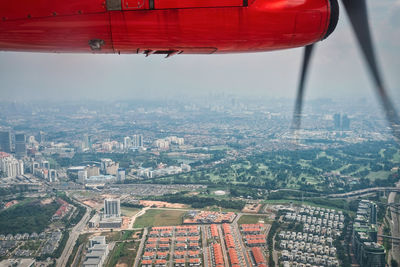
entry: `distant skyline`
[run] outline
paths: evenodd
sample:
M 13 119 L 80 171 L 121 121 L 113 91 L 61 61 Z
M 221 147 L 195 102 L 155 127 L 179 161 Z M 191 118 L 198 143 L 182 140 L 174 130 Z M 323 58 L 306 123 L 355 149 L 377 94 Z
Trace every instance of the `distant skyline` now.
M 165 59 L 161 56 L 154 55 L 146 58 L 142 55 L 95 55 L 22 53 L 0 52 L 0 100 L 83 100 L 87 99 L 100 100 L 113 100 L 147 98 L 164 98 L 170 95 L 206 95 L 210 93 L 222 93 L 240 96 L 295 98 L 303 48 L 290 50 L 261 53 L 225 55 L 183 55 Z M 370 99 L 374 96 L 372 84 L 360 55 L 345 13 L 342 9 L 337 29 L 328 39 L 318 43 L 316 52 L 313 58 L 307 85 L 306 99 L 327 98 L 356 98 L 364 97 Z M 400 0 L 375 1 L 369 0 L 368 5 L 373 36 L 376 44 L 379 64 L 382 68 L 385 82 L 393 97 L 400 98 Z

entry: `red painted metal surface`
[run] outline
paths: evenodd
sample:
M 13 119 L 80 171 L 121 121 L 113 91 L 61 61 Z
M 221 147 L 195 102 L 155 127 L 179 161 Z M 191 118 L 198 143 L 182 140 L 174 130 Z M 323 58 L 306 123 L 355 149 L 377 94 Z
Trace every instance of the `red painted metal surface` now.
M 154 0 L 154 9 L 162 9 L 185 8 L 196 8 L 223 7 L 242 7 L 243 5 L 243 0 L 178 0 L 180 1 L 174 0 Z
M 242 0 L 118 0 L 116 9 L 110 10 L 109 1 L 97 0 L 70 0 L 66 1 L 56 0 L 0 0 L 0 50 L 7 51 L 68 52 L 97 53 L 163 53 L 170 54 L 193 53 L 203 54 L 268 51 L 303 46 L 321 40 L 327 31 L 330 17 L 330 5 L 328 0 L 249 0 L 248 5 Z

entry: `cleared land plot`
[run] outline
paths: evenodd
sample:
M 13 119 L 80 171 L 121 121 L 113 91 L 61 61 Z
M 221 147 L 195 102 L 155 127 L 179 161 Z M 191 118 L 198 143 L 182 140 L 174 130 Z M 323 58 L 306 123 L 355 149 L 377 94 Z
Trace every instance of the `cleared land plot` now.
M 185 213 L 185 211 L 175 210 L 149 209 L 151 210 L 147 210 L 145 214 L 137 218 L 134 224 L 134 228 L 139 228 L 157 226 L 164 226 L 181 225 L 183 220 L 183 216 Z

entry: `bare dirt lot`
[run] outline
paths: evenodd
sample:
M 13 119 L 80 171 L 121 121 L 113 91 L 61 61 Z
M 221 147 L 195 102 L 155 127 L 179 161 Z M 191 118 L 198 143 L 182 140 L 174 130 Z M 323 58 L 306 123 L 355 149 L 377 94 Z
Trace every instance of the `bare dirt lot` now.
M 147 206 L 155 206 L 159 208 L 179 208 L 177 209 L 183 208 L 187 208 L 188 206 L 184 204 L 172 203 L 160 201 L 153 201 L 141 200 L 140 203 L 140 205 Z

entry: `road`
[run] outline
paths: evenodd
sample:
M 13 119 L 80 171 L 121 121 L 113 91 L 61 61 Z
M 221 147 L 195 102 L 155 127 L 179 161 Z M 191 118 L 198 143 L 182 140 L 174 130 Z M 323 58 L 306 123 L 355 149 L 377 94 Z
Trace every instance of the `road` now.
M 144 214 L 149 208 L 150 210 L 150 207 L 146 207 L 144 208 L 133 216 L 131 217 L 131 221 L 129 225 L 128 229 L 133 229 L 134 222 L 135 222 L 137 218 Z
M 232 225 L 234 229 L 235 237 L 239 242 L 240 243 L 242 255 L 244 260 L 246 264 L 246 266 L 252 266 L 252 264 L 249 260 L 247 256 L 247 250 L 240 233 L 240 228 L 239 230 L 238 222 L 240 218 L 242 215 L 242 213 L 239 213 L 233 222 Z M 238 251 L 238 255 L 240 252 L 241 251 Z
M 391 229 L 391 235 L 394 237 L 400 237 L 400 216 L 398 212 L 394 212 L 394 208 L 390 208 L 391 213 L 391 217 L 392 219 L 390 223 Z M 392 240 L 392 249 L 391 254 L 392 258 L 396 260 L 398 262 L 400 262 L 400 246 L 399 242 L 393 242 Z M 392 191 L 389 195 L 388 200 L 388 204 L 395 203 L 396 194 L 398 193 Z M 400 181 L 395 185 L 399 188 L 400 188 Z
M 337 194 L 331 194 L 327 195 L 328 197 L 335 198 L 340 198 L 353 196 L 365 194 L 369 193 L 386 191 L 399 192 L 400 194 L 400 187 L 373 187 L 375 188 L 370 188 L 359 190 L 349 192 L 345 193 Z
M 90 218 L 90 214 L 92 210 L 90 207 L 86 206 L 86 212 L 85 214 L 80 221 L 70 232 L 69 238 L 66 244 L 62 254 L 58 260 L 57 258 L 57 267 L 65 267 L 69 258 L 70 255 L 72 254 L 73 248 L 78 238 L 82 231 L 85 227 Z
M 202 238 L 202 244 L 203 250 L 204 262 L 203 266 L 206 267 L 210 266 L 209 265 L 210 260 L 209 258 L 210 256 L 208 251 L 207 242 L 207 227 L 204 225 L 201 226 Z
M 141 257 L 143 253 L 143 249 L 145 244 L 146 237 L 147 237 L 148 230 L 149 229 L 145 228 L 144 229 L 141 241 L 136 255 L 135 261 L 133 267 L 138 267 L 140 262 Z
M 226 249 L 225 243 L 224 241 L 225 239 L 223 238 L 224 236 L 221 225 L 219 225 L 217 226 L 221 242 L 222 243 L 220 243 L 223 255 L 225 265 L 224 263 L 224 265 L 225 267 L 229 267 L 229 263 L 228 256 Z

